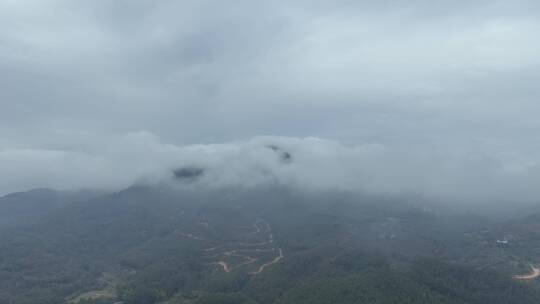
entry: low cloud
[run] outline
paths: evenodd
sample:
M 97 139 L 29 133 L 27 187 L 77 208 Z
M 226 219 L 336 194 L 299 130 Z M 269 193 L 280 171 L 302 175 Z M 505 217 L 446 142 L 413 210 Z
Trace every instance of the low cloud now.
M 87 147 L 87 151 L 69 151 L 30 149 L 8 149 L 0 152 L 0 167 L 4 168 L 0 178 L 1 192 L 6 192 L 41 187 L 50 187 L 63 190 L 90 188 L 118 190 L 136 183 L 152 183 L 161 182 L 194 184 L 205 187 L 246 187 L 270 184 L 286 185 L 306 190 L 342 190 L 384 194 L 416 193 L 435 198 L 474 201 L 501 200 L 533 200 L 540 197 L 540 190 L 535 186 L 540 180 L 538 162 L 511 154 L 491 153 L 478 147 L 476 153 L 460 153 L 456 150 L 452 151 L 420 150 L 410 146 L 405 150 L 398 146 L 389 146 L 373 143 L 346 145 L 336 141 L 312 137 L 304 138 L 264 136 L 236 142 L 181 146 L 162 143 L 158 137 L 148 132 L 138 132 L 115 137 L 107 137 Z M 284 153 L 290 157 L 284 161 Z
M 134 0 L 128 1 L 0 0 L 0 193 L 39 187 L 66 189 L 89 187 L 118 189 L 136 182 L 170 179 L 173 170 L 203 168 L 203 175 L 190 180 L 191 184 L 222 185 L 247 185 L 265 183 L 284 183 L 306 188 L 355 190 L 387 193 L 414 192 L 438 197 L 477 200 L 539 200 L 540 143 L 538 139 L 540 104 L 540 39 L 539 1 L 406 1 L 237 1 L 233 4 L 211 0 L 162 1 Z M 284 137 L 260 137 L 269 134 Z

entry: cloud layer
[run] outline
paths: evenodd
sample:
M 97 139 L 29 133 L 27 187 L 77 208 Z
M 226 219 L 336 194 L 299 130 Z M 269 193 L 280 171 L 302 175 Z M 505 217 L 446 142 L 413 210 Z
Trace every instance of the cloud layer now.
M 540 63 L 540 4 L 536 1 L 399 1 L 234 1 L 161 1 L 137 0 L 126 1 L 0 0 L 0 192 L 5 192 L 40 186 L 64 188 L 122 185 L 189 160 L 197 161 L 189 150 L 203 155 L 200 161 L 226 167 L 221 180 L 229 173 L 251 182 L 268 175 L 314 186 L 376 189 L 382 191 L 416 191 L 447 196 L 538 198 L 539 129 Z M 300 156 L 288 166 L 269 166 L 271 152 L 254 148 L 263 135 L 279 135 Z M 247 163 L 229 168 L 243 157 Z M 313 171 L 323 167 L 327 175 Z
M 43 187 L 71 190 L 89 187 L 102 189 L 117 190 L 135 183 L 180 183 L 208 187 L 245 187 L 271 184 L 286 185 L 308 190 L 343 190 L 381 194 L 415 193 L 446 200 L 474 201 L 533 200 L 540 194 L 535 186 L 540 180 L 540 168 L 538 163 L 485 151 L 472 155 L 463 155 L 441 151 L 399 150 L 394 147 L 375 144 L 344 145 L 339 142 L 312 137 L 308 138 L 278 137 L 256 137 L 246 141 L 216 144 L 178 146 L 161 143 L 155 135 L 145 132 L 140 132 L 117 137 L 104 138 L 96 147 L 88 147 L 87 152 L 19 149 L 5 150 L 0 153 L 0 165 L 4 169 L 0 181 L 2 191 Z M 173 170 L 178 170 L 176 179 Z

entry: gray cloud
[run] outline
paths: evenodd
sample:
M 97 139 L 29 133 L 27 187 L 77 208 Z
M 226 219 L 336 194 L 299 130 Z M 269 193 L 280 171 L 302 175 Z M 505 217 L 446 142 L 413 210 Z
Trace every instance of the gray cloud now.
M 242 150 L 261 135 L 280 135 L 309 149 L 319 147 L 309 137 L 328 138 L 336 158 L 348 158 L 336 163 L 331 156 L 318 158 L 345 171 L 331 170 L 337 177 L 318 180 L 305 168 L 287 174 L 270 169 L 262 170 L 284 180 L 298 178 L 299 171 L 309 175 L 311 185 L 359 187 L 380 191 L 418 191 L 434 195 L 478 198 L 497 197 L 537 199 L 539 149 L 538 138 L 540 105 L 536 99 L 540 92 L 536 80 L 540 76 L 539 5 L 536 1 L 378 1 L 238 1 L 233 4 L 216 1 L 66 1 L 0 1 L 0 192 L 40 186 L 67 188 L 90 186 L 124 185 L 182 162 L 179 156 L 195 144 L 229 143 L 216 146 Z M 165 157 L 168 161 L 141 161 L 147 157 Z M 378 147 L 366 159 L 363 150 L 367 147 Z M 306 159 L 317 158 L 306 152 Z M 229 168 L 223 172 L 237 172 Z
M 266 136 L 243 141 L 213 144 L 179 146 L 163 143 L 154 135 L 145 131 L 118 136 L 105 136 L 90 144 L 88 140 L 75 146 L 84 148 L 80 151 L 70 150 L 6 149 L 0 152 L 0 164 L 4 169 L 0 181 L 0 192 L 16 189 L 27 189 L 38 185 L 68 190 L 78 189 L 82 186 L 113 190 L 123 188 L 135 183 L 183 183 L 188 176 L 189 184 L 206 187 L 245 187 L 272 184 L 288 185 L 308 190 L 340 190 L 388 194 L 415 193 L 438 199 L 466 201 L 507 200 L 533 201 L 540 193 L 534 186 L 540 178 L 539 163 L 520 155 L 500 153 L 501 151 L 461 149 L 448 150 L 440 149 L 423 150 L 424 147 L 411 147 L 405 151 L 398 147 L 367 143 L 343 146 L 340 142 L 312 137 L 304 138 Z M 290 156 L 285 162 L 283 158 L 285 152 Z

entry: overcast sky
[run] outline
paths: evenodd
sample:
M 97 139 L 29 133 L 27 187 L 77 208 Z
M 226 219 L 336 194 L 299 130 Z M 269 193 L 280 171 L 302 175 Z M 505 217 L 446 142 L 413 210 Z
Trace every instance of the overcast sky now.
M 442 1 L 422 0 L 400 1 L 210 1 L 0 0 L 0 194 L 42 186 L 69 189 L 85 187 L 122 187 L 167 168 L 197 162 L 203 166 L 224 165 L 248 155 L 250 169 L 259 166 L 286 181 L 306 180 L 313 186 L 365 188 L 377 191 L 409 191 L 474 199 L 503 199 L 540 200 L 540 49 L 540 1 Z M 301 156 L 285 174 L 279 165 L 267 164 L 256 146 L 275 141 Z M 213 157 L 196 159 L 201 148 Z M 244 174 L 234 170 L 227 173 L 229 180 Z M 311 180 L 314 174 L 328 179 Z

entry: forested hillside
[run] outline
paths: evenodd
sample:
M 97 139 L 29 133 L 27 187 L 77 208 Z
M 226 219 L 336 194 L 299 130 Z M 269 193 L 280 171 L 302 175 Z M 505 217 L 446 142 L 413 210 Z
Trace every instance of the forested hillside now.
M 526 271 L 534 245 L 498 247 L 494 238 L 502 231 L 515 231 L 515 245 L 519 235 L 522 243 L 532 236 L 516 230 L 516 223 L 500 224 L 468 214 L 450 213 L 443 215 L 414 201 L 337 192 L 306 193 L 281 187 L 271 187 L 201 191 L 191 187 L 173 188 L 166 186 L 134 186 L 118 193 L 57 204 L 50 210 L 18 225 L 7 226 L 0 230 L 0 302 L 8 304 L 107 303 L 143 304 L 154 303 L 257 303 L 261 304 L 350 303 L 540 303 L 540 290 L 535 282 L 517 282 L 510 277 L 514 272 Z

